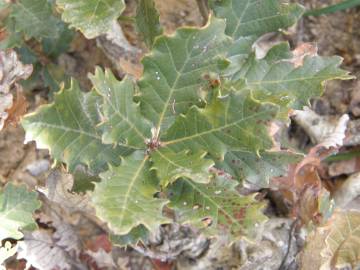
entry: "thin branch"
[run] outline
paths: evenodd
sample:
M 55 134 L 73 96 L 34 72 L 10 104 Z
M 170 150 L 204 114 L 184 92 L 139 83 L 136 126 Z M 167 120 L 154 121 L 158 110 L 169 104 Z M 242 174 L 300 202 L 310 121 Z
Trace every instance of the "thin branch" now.
M 287 269 L 286 264 L 285 266 L 287 260 L 290 253 L 292 241 L 292 237 L 297 224 L 299 220 L 298 218 L 296 219 L 295 219 L 291 225 L 289 232 L 288 244 L 287 251 L 284 257 L 278 270 L 285 270 Z

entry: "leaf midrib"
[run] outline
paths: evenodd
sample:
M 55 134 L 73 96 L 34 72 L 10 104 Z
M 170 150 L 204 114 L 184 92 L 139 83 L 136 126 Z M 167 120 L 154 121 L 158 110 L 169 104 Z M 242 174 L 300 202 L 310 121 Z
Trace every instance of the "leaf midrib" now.
M 162 142 L 163 146 L 167 146 L 175 144 L 181 142 L 186 141 L 209 134 L 228 128 L 236 125 L 242 122 L 259 116 L 263 114 L 267 114 L 268 112 L 266 111 L 262 111 L 264 112 L 255 113 L 249 116 L 236 121 L 229 124 L 226 124 L 222 126 L 198 133 L 185 137 L 180 138 L 164 142 Z
M 119 227 L 122 227 L 122 225 L 127 207 L 128 202 L 132 191 L 135 184 L 146 163 L 149 158 L 149 156 L 147 155 L 145 155 L 137 170 L 132 178 L 124 196 L 125 199 L 123 200 L 121 209 L 120 218 L 120 223 Z
M 165 44 L 168 51 L 175 70 L 177 75 L 172 85 L 171 86 L 169 94 L 167 100 L 165 101 L 163 109 L 159 117 L 158 123 L 157 126 L 157 130 L 160 130 L 162 124 L 164 119 L 164 117 L 170 103 L 170 101 L 176 88 L 177 83 L 180 78 L 181 77 L 185 67 L 187 64 L 189 60 L 189 55 L 191 55 L 191 50 L 190 53 L 187 51 L 186 59 L 180 69 L 178 71 L 173 58 L 172 52 L 169 47 L 167 41 L 168 40 L 165 40 Z M 190 35 L 186 40 L 185 47 L 188 48 L 188 43 L 190 39 Z

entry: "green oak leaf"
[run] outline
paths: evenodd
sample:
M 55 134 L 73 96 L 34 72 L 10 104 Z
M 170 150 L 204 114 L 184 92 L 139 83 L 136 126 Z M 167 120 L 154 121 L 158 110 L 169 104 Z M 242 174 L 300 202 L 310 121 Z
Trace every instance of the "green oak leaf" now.
M 7 184 L 4 189 L 0 193 L 0 241 L 7 238 L 19 239 L 23 237 L 23 234 L 18 229 L 31 229 L 37 226 L 32 216 L 33 212 L 40 207 L 40 202 L 38 201 L 36 192 L 31 192 L 27 190 L 25 186 L 16 186 L 12 184 Z
M 125 7 L 123 0 L 56 0 L 57 5 L 63 10 L 62 15 L 62 19 L 73 27 L 81 31 L 86 37 L 90 39 L 106 33 L 111 30 L 112 25 L 117 19 L 123 11 Z
M 180 152 L 174 152 L 166 148 L 164 149 L 160 149 L 151 154 L 152 161 L 156 164 L 152 168 L 156 170 L 162 186 L 166 186 L 181 177 L 185 177 L 194 181 L 198 183 L 207 183 L 210 181 L 210 177 L 209 170 L 214 164 L 213 160 L 203 158 L 206 154 L 206 152 L 192 154 L 188 151 L 184 150 Z
M 303 7 L 297 4 L 291 4 L 285 1 L 273 0 L 262 1 L 254 0 L 246 0 L 242 1 L 234 0 L 209 0 L 210 7 L 214 10 L 216 17 L 226 19 L 226 34 L 230 36 L 234 39 L 234 43 L 228 50 L 228 56 L 231 61 L 231 64 L 225 73 L 230 76 L 237 71 L 238 67 L 242 66 L 252 50 L 252 46 L 255 41 L 264 34 L 276 31 L 280 29 L 285 29 L 296 23 L 304 11 Z
M 202 150 L 210 153 L 215 160 L 223 160 L 224 156 L 227 151 L 233 150 L 246 151 L 255 153 L 262 149 L 266 149 L 271 148 L 272 142 L 268 134 L 267 127 L 268 122 L 274 118 L 278 111 L 278 107 L 269 103 L 261 103 L 255 100 L 249 91 L 240 91 L 231 93 L 227 96 L 223 97 L 218 97 L 204 109 L 200 109 L 194 106 L 190 109 L 186 115 L 180 115 L 166 133 L 161 139 L 163 145 L 169 147 L 175 151 L 180 151 L 180 149 L 190 149 L 194 151 Z
M 112 167 L 107 171 L 100 174 L 103 182 L 95 183 L 95 191 L 92 198 L 96 211 L 97 216 L 106 221 L 114 233 L 120 235 L 129 233 L 135 227 L 139 225 L 143 225 L 151 231 L 161 224 L 166 223 L 171 221 L 162 216 L 162 208 L 168 202 L 164 199 L 154 198 L 154 193 L 157 192 L 157 179 L 154 173 L 150 168 L 149 157 L 141 151 L 137 151 L 124 159 L 119 167 Z
M 232 42 L 224 33 L 225 25 L 224 21 L 213 18 L 208 25 L 201 29 L 191 28 L 179 28 L 172 37 L 161 36 L 155 40 L 151 53 L 143 58 L 144 73 L 138 84 L 140 88 L 140 97 L 142 112 L 148 119 L 152 121 L 157 130 L 165 131 L 173 122 L 176 116 L 187 111 L 188 108 L 199 102 L 201 87 L 205 87 L 209 83 L 202 77 L 211 72 L 217 72 L 226 67 L 228 63 L 224 58 L 225 54 L 224 47 Z
M 155 38 L 163 33 L 163 30 L 160 24 L 159 19 L 159 14 L 155 6 L 155 2 L 152 0 L 139 0 L 138 3 L 135 20 L 137 30 L 142 36 L 144 41 L 148 48 L 152 48 Z
M 229 233 L 235 237 L 246 234 L 250 234 L 253 229 L 262 223 L 266 221 L 266 217 L 262 213 L 265 204 L 254 199 L 254 195 L 244 196 L 239 194 L 236 190 L 237 182 L 226 177 L 217 177 L 209 184 L 200 184 L 187 180 L 179 180 L 172 185 L 168 190 L 170 201 L 169 207 L 174 209 L 176 214 L 176 219 L 178 222 L 191 224 L 200 227 L 205 227 L 208 233 L 216 235 L 223 233 Z
M 251 54 L 245 64 L 241 67 L 233 77 L 236 85 L 234 88 L 238 90 L 245 88 L 253 90 L 255 97 L 263 101 L 270 101 L 274 103 L 279 104 L 286 108 L 287 106 L 296 109 L 300 109 L 304 106 L 309 104 L 309 98 L 322 95 L 324 87 L 324 82 L 329 80 L 340 79 L 344 80 L 353 78 L 348 72 L 339 68 L 342 61 L 340 57 L 305 56 L 302 65 L 297 67 L 292 62 L 293 55 L 291 52 L 287 43 L 282 43 L 271 48 L 263 59 L 256 59 L 255 54 Z
M 299 19 L 305 9 L 297 4 L 291 4 L 283 1 L 275 0 L 260 1 L 256 0 L 246 0 L 242 1 L 236 0 L 209 0 L 210 6 L 214 11 L 217 17 L 226 19 L 226 34 L 227 34 L 237 40 L 242 37 L 252 36 L 259 37 L 264 34 L 286 28 L 294 24 Z
M 15 24 L 15 32 L 21 32 L 30 38 L 33 37 L 38 39 L 51 38 L 58 38 L 60 34 L 60 29 L 62 22 L 58 18 L 53 15 L 52 8 L 50 4 L 47 0 L 20 0 L 12 4 L 12 11 L 10 15 L 14 20 Z
M 125 79 L 120 83 L 108 69 L 105 73 L 99 68 L 96 68 L 95 75 L 91 75 L 90 78 L 96 90 L 103 98 L 104 102 L 102 106 L 104 114 L 106 119 L 102 125 L 103 129 L 103 143 L 113 143 L 122 142 L 126 145 L 130 146 L 134 148 L 144 149 L 145 147 L 146 140 L 151 137 L 151 125 L 140 113 L 139 105 L 133 102 L 133 98 L 135 91 L 135 85 L 129 78 Z
M 103 170 L 107 163 L 117 165 L 120 161 L 119 156 L 131 153 L 133 149 L 125 145 L 118 144 L 116 145 L 103 144 L 101 131 L 96 127 L 102 120 L 102 116 L 100 112 L 100 105 L 102 98 L 94 92 L 85 94 L 81 92 L 77 82 L 72 81 L 70 89 L 64 89 L 54 95 L 54 104 L 42 106 L 34 113 L 28 115 L 22 120 L 22 124 L 26 131 L 26 140 L 36 140 L 38 147 L 50 149 L 51 155 L 57 160 L 67 163 L 69 170 L 74 171 L 77 165 L 82 164 L 87 165 L 91 171 L 96 172 Z
M 250 152 L 236 151 L 229 151 L 225 157 L 224 162 L 217 164 L 217 167 L 221 168 L 241 182 L 246 186 L 251 188 L 258 189 L 269 187 L 269 180 L 273 177 L 283 176 L 287 174 L 289 165 L 299 163 L 303 157 L 302 155 L 288 151 L 268 151 L 262 152 L 258 155 Z

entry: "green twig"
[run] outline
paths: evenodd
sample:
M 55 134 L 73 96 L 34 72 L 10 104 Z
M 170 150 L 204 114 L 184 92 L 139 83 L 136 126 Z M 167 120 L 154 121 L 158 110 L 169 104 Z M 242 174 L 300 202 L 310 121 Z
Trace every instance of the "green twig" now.
M 304 16 L 318 16 L 332 13 L 355 7 L 359 5 L 360 5 L 360 0 L 345 0 L 345 1 L 319 9 L 310 10 L 306 12 L 305 12 Z

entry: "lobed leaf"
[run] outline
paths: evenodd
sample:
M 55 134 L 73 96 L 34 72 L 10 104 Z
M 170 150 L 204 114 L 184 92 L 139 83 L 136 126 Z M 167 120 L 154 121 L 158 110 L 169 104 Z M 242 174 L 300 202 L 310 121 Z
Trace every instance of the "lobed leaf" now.
M 62 19 L 73 27 L 79 30 L 89 39 L 94 38 L 109 31 L 110 31 L 112 23 L 120 16 L 125 7 L 123 0 L 56 0 L 57 5 L 63 10 Z
M 230 150 L 235 150 L 251 152 L 255 153 L 262 149 L 271 148 L 272 142 L 270 138 L 266 127 L 267 123 L 275 117 L 278 111 L 277 106 L 269 103 L 261 103 L 253 99 L 249 91 L 241 91 L 234 93 L 230 93 L 228 96 L 215 98 L 213 102 L 204 109 L 200 109 L 193 106 L 185 116 L 180 115 L 161 140 L 164 145 L 176 151 L 180 151 L 180 149 L 191 149 L 192 151 L 201 150 L 210 153 L 214 159 L 223 160 L 225 153 Z
M 101 131 L 96 127 L 102 120 L 100 109 L 102 98 L 94 92 L 85 94 L 81 93 L 79 85 L 73 80 L 70 89 L 64 89 L 55 95 L 53 104 L 42 106 L 34 113 L 28 115 L 22 120 L 22 124 L 26 131 L 26 140 L 36 140 L 38 147 L 50 149 L 52 156 L 57 160 L 67 163 L 69 170 L 73 172 L 77 165 L 83 164 L 88 166 L 94 172 L 98 172 L 104 169 L 107 163 L 115 165 L 120 163 L 119 156 L 131 153 L 133 149 L 120 143 L 116 145 L 103 144 Z
M 263 101 L 270 101 L 283 106 L 291 106 L 291 108 L 301 108 L 309 103 L 310 97 L 320 96 L 323 91 L 325 81 L 336 79 L 350 79 L 348 72 L 339 68 L 342 61 L 340 57 L 305 56 L 301 65 L 297 66 L 292 62 L 293 56 L 287 43 L 283 43 L 273 47 L 263 59 L 256 59 L 255 54 L 251 54 L 245 64 L 239 68 L 232 78 L 235 81 L 241 81 L 244 83 L 238 83 L 237 90 L 244 88 L 253 90 L 256 98 Z
M 225 177 L 218 177 L 209 184 L 204 184 L 194 183 L 188 180 L 180 180 L 174 183 L 168 190 L 170 201 L 169 207 L 176 209 L 176 218 L 178 222 L 191 224 L 200 227 L 207 228 L 208 233 L 216 235 L 223 233 L 229 233 L 235 237 L 244 234 L 250 234 L 253 228 L 259 226 L 262 222 L 266 221 L 266 217 L 262 213 L 265 204 L 255 200 L 253 195 L 247 196 L 240 195 L 236 190 L 237 182 Z
M 256 190 L 268 187 L 270 179 L 272 178 L 286 175 L 288 171 L 288 165 L 300 162 L 303 157 L 302 155 L 286 151 L 270 151 L 260 152 L 258 156 L 256 153 L 241 151 L 229 151 L 225 157 L 224 162 L 218 162 L 217 166 L 225 170 L 226 172 L 235 177 L 245 185 Z
M 155 38 L 163 33 L 163 30 L 160 24 L 159 19 L 159 14 L 155 6 L 155 2 L 152 0 L 139 0 L 138 5 L 136 11 L 136 15 L 135 19 L 137 31 L 140 33 L 144 41 L 148 48 L 152 48 Z
M 214 10 L 215 16 L 226 20 L 226 34 L 233 38 L 234 44 L 228 50 L 228 56 L 232 63 L 226 73 L 229 75 L 233 74 L 238 68 L 242 66 L 252 51 L 252 46 L 255 41 L 264 34 L 287 28 L 296 23 L 304 11 L 303 7 L 297 4 L 291 4 L 285 1 L 273 0 L 264 1 L 252 0 L 239 1 L 237 0 L 209 0 L 210 7 Z
M 20 0 L 12 4 L 12 11 L 10 16 L 14 19 L 15 27 L 15 32 L 22 32 L 29 38 L 33 37 L 38 39 L 49 38 L 56 38 L 60 36 L 59 27 L 62 23 L 58 18 L 54 16 L 52 12 L 52 8 L 50 4 L 47 0 Z
M 192 28 L 182 28 L 177 30 L 174 36 L 169 37 L 163 36 L 157 38 L 150 55 L 143 58 L 144 72 L 142 77 L 139 82 L 141 107 L 143 115 L 153 122 L 154 126 L 159 130 L 164 131 L 173 123 L 176 116 L 187 111 L 194 104 L 198 104 L 202 86 L 206 86 L 207 82 L 202 77 L 211 72 L 218 72 L 227 66 L 227 62 L 224 58 L 225 54 L 224 47 L 230 43 L 230 39 L 224 35 L 225 23 L 221 20 L 213 19 L 205 27 L 200 29 Z
M 1 225 L 0 230 L 0 240 L 8 238 L 19 239 L 23 237 L 23 234 L 18 230 L 23 229 L 29 229 L 37 226 L 33 219 L 32 215 L 35 210 L 40 207 L 40 203 L 37 199 L 37 194 L 34 192 L 28 192 L 25 186 L 21 186 L 17 187 L 12 184 L 7 184 L 4 189 L 0 193 L 0 221 Z
M 153 171 L 150 170 L 149 157 L 140 151 L 136 151 L 130 156 L 122 160 L 122 164 L 118 167 L 112 167 L 106 172 L 99 174 L 103 181 L 100 183 L 95 183 L 96 187 L 92 197 L 93 202 L 95 206 L 97 216 L 108 222 L 109 226 L 115 234 L 127 234 L 135 227 L 139 225 L 144 225 L 148 230 L 153 230 L 158 226 L 163 223 L 169 222 L 169 220 L 162 216 L 162 208 L 167 203 L 164 199 L 154 198 L 154 195 L 157 191 L 157 181 Z
M 277 0 L 260 1 L 256 0 L 247 0 L 243 1 L 233 0 L 210 0 L 210 5 L 217 17 L 226 19 L 226 34 L 227 34 L 237 40 L 242 37 L 253 36 L 259 37 L 264 34 L 286 28 L 294 24 L 299 19 L 305 9 L 297 4 L 290 4 L 286 2 Z
M 100 68 L 96 68 L 95 75 L 89 76 L 97 92 L 102 96 L 103 100 L 102 108 L 105 118 L 102 124 L 103 132 L 102 138 L 104 143 L 114 144 L 121 142 L 125 145 L 137 149 L 144 149 L 146 148 L 145 144 L 147 139 L 151 138 L 151 125 L 140 113 L 139 105 L 133 102 L 133 98 L 135 91 L 135 85 L 129 78 L 125 79 L 120 83 L 108 69 L 104 74 Z

